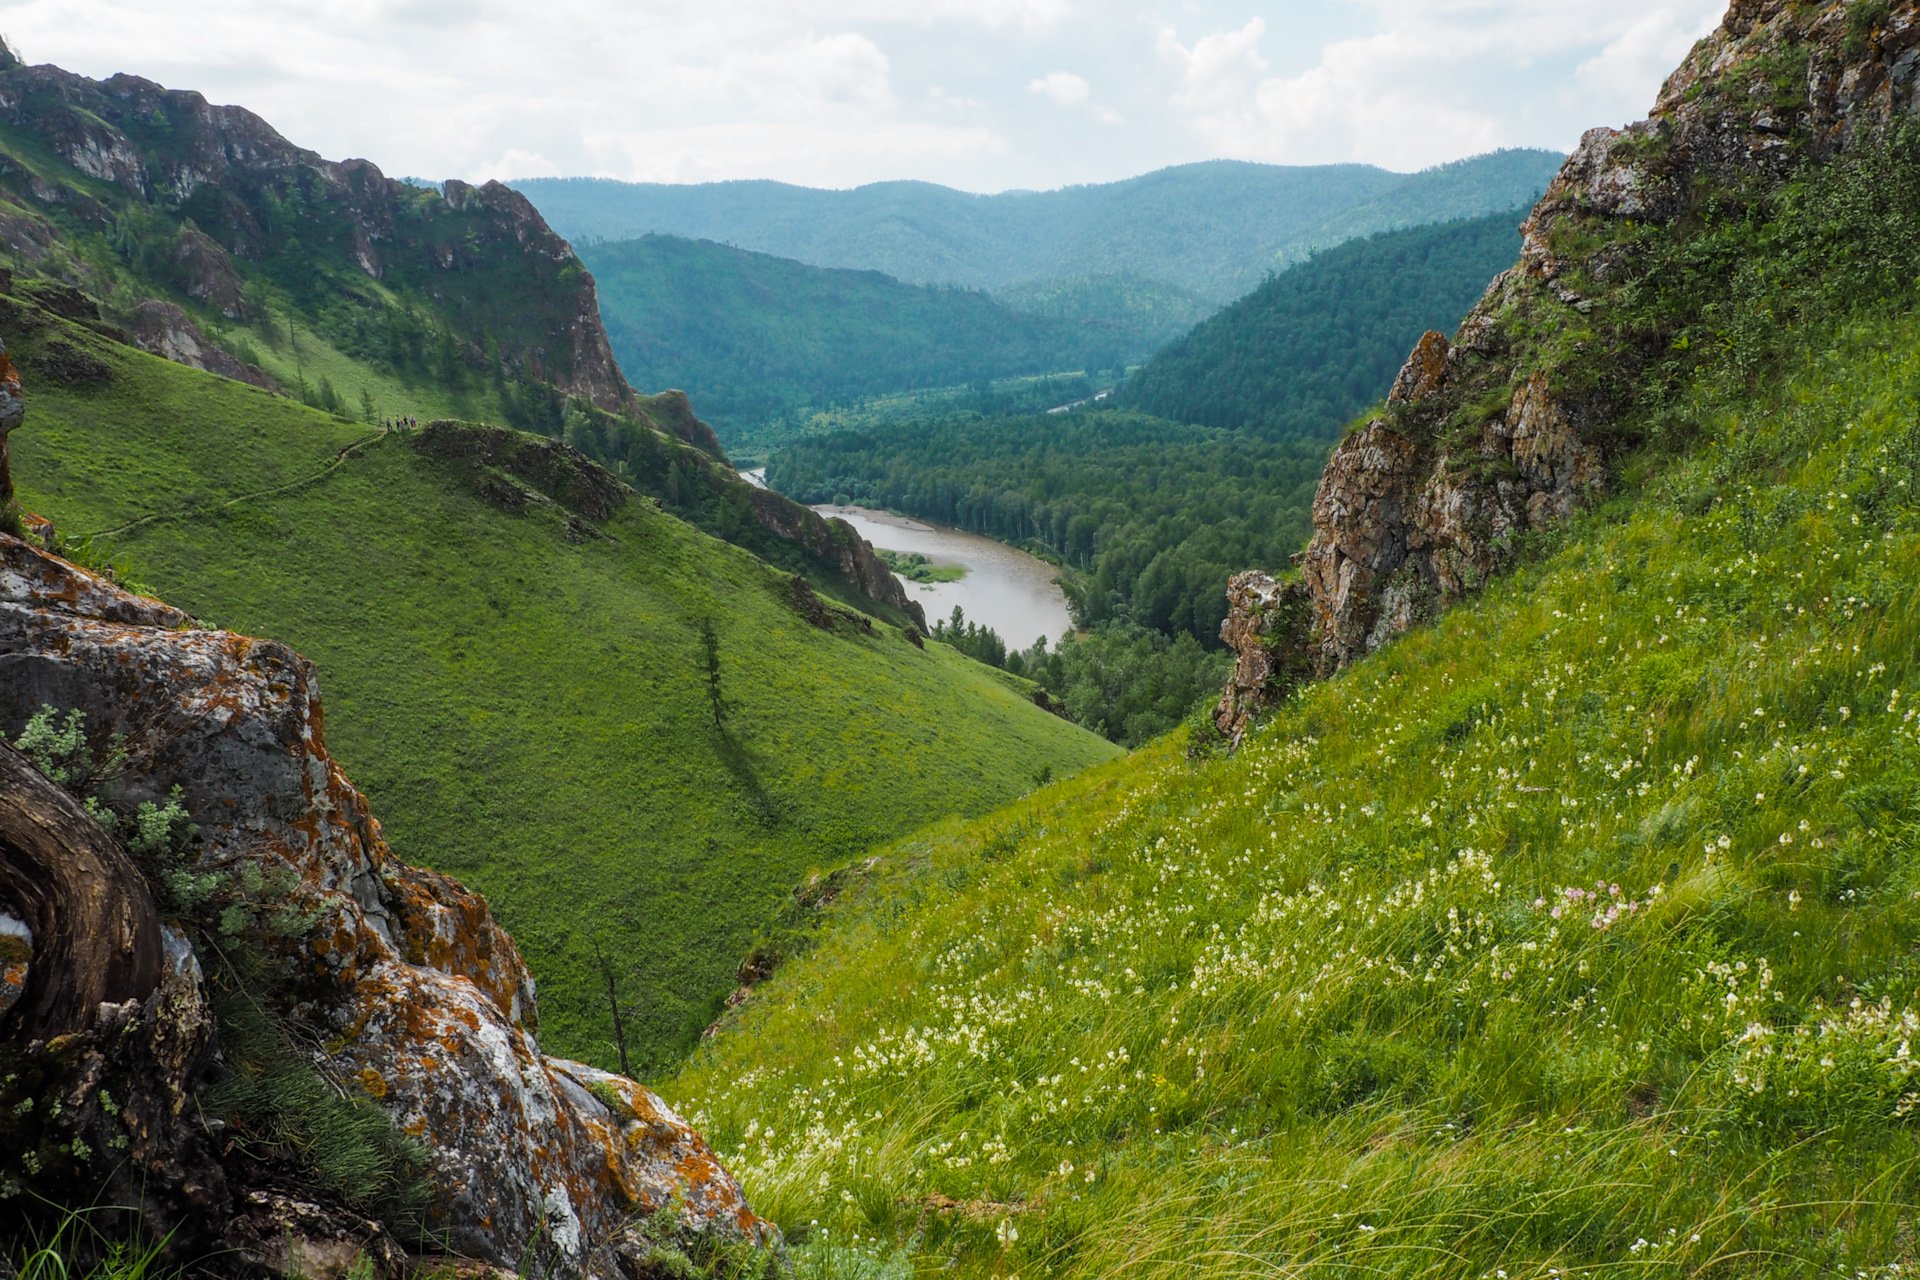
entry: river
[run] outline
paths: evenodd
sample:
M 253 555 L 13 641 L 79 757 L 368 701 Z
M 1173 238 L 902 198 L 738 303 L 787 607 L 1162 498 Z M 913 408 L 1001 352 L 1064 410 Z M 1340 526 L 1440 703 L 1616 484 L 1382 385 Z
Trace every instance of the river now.
M 963 566 L 968 572 L 959 581 L 943 583 L 903 582 L 908 591 L 923 607 L 931 624 L 947 618 L 957 604 L 968 619 L 992 628 L 1011 649 L 1026 649 L 1041 635 L 1056 643 L 1071 627 L 1065 595 L 1054 580 L 1058 571 L 1042 560 L 997 541 L 941 525 L 871 509 L 824 504 L 812 508 L 824 516 L 842 518 L 876 548 L 926 555 L 933 564 Z M 740 472 L 751 483 L 765 488 L 764 467 Z

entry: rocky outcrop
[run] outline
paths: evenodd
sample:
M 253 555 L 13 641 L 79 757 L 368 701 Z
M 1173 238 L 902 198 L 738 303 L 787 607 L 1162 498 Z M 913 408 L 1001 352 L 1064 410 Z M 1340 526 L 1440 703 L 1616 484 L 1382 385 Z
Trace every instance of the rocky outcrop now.
M 479 897 L 448 878 L 395 859 L 366 803 L 328 754 L 314 670 L 285 645 L 201 628 L 179 610 L 129 593 L 19 538 L 0 532 L 0 729 L 10 740 L 41 706 L 81 711 L 100 742 L 117 734 L 122 765 L 105 783 L 107 798 L 122 810 L 177 794 L 200 831 L 180 871 L 194 883 L 227 885 L 233 910 L 270 913 L 274 925 L 253 939 L 286 987 L 303 995 L 285 1011 L 316 1070 L 371 1100 L 431 1152 L 427 1235 L 457 1253 L 513 1271 L 536 1245 L 550 1274 L 617 1277 L 633 1274 L 656 1246 L 636 1224 L 671 1207 L 683 1230 L 734 1241 L 773 1238 L 699 1135 L 656 1096 L 633 1082 L 539 1052 L 534 984 L 514 944 Z M 288 1222 L 325 1221 L 337 1239 L 356 1238 L 339 1213 L 279 1195 L 244 1194 L 222 1171 L 235 1148 L 216 1148 L 199 1107 L 188 1105 L 208 1066 L 208 1021 L 199 960 L 184 933 L 164 935 L 157 970 L 58 1027 L 25 1020 L 37 984 L 67 980 L 44 910 L 6 895 L 42 877 L 0 877 L 0 931 L 8 940 L 6 970 L 26 993 L 0 1016 L 0 1040 L 56 1079 L 72 1105 L 32 1114 L 50 1151 L 127 1150 L 125 1193 L 152 1197 L 182 1245 L 249 1239 L 284 1242 Z M 17 867 L 9 820 L 0 808 L 0 858 Z
M 1612 287 L 1642 271 L 1631 230 L 1681 219 L 1706 189 L 1778 181 L 1805 163 L 1824 161 L 1920 113 L 1920 4 L 1800 3 L 1790 0 L 1735 0 L 1717 32 L 1700 42 L 1666 83 L 1649 118 L 1624 130 L 1589 131 L 1524 223 L 1521 261 L 1494 281 L 1450 342 L 1438 332 L 1424 335 L 1393 384 L 1385 411 L 1336 447 L 1315 493 L 1312 536 L 1291 581 L 1246 574 L 1234 579 L 1222 635 L 1237 657 L 1216 721 L 1229 736 L 1306 672 L 1327 676 L 1470 592 L 1512 562 L 1517 534 L 1563 521 L 1605 488 L 1621 437 L 1622 391 L 1666 344 L 1658 333 L 1595 358 L 1576 342 L 1557 347 L 1553 336 L 1605 313 Z
M 685 391 L 670 390 L 643 398 L 641 408 L 646 418 L 665 433 L 692 445 L 723 465 L 730 466 L 717 436 L 711 426 L 696 416 Z
M 883 605 L 902 610 L 924 633 L 927 625 L 922 607 L 908 595 L 905 587 L 863 538 L 844 520 L 826 517 L 772 490 L 750 487 L 748 495 L 755 520 L 768 530 L 831 565 L 863 594 Z
M 212 307 L 230 320 L 243 319 L 247 313 L 243 300 L 243 282 L 225 250 L 195 227 L 189 225 L 181 230 L 174 256 L 174 265 L 187 297 Z
M 209 340 L 178 305 L 149 299 L 135 308 L 128 320 L 128 332 L 134 344 L 148 352 L 174 362 L 277 393 L 283 391 L 272 378 L 256 366 L 242 362 Z
M 1257 570 L 1233 575 L 1228 584 L 1228 616 L 1223 626 L 1222 638 L 1234 655 L 1234 664 L 1221 699 L 1213 712 L 1213 721 L 1220 734 L 1236 747 L 1251 722 L 1311 673 L 1311 667 L 1302 660 L 1310 622 L 1310 598 L 1297 581 L 1279 581 Z
M 420 430 L 410 442 L 417 451 L 432 457 L 469 463 L 477 467 L 496 470 L 531 487 L 536 494 L 597 523 L 609 519 L 626 501 L 629 491 L 611 474 L 572 446 L 553 440 L 480 424 L 437 419 Z

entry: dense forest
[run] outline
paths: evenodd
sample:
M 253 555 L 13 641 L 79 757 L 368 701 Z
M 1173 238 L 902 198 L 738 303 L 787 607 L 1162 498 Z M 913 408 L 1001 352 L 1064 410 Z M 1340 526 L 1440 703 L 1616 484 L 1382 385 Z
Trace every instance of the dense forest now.
M 1495 275 L 1516 258 L 1522 209 L 1376 235 L 1328 250 L 1274 278 L 1161 351 L 1114 392 L 1113 403 L 1162 416 L 1213 426 L 1250 428 L 1275 439 L 1319 438 L 1381 396 L 1409 347 L 1429 328 L 1452 330 Z
M 1365 165 L 1279 166 L 1220 160 L 1174 167 L 1113 183 L 979 195 L 921 182 L 885 182 L 838 192 L 763 181 L 698 184 L 631 184 L 599 179 L 534 179 L 516 183 L 561 234 L 573 240 L 625 240 L 656 232 L 718 241 L 819 266 L 877 270 L 911 283 L 949 283 L 991 290 L 1089 277 L 1129 276 L 1187 290 L 1219 306 L 1257 286 L 1266 274 L 1304 259 L 1312 250 L 1376 231 L 1483 214 L 1533 201 L 1562 160 L 1547 151 L 1509 149 L 1405 175 Z
M 994 418 L 927 407 L 923 414 L 794 442 L 775 456 L 767 476 L 773 486 L 805 502 L 848 501 L 895 509 L 1039 550 L 1071 569 L 1066 588 L 1083 627 L 1122 622 L 1216 646 L 1227 575 L 1253 564 L 1282 564 L 1306 539 L 1313 488 L 1329 448 L 1346 421 L 1381 397 L 1409 347 L 1428 328 L 1451 329 L 1518 247 L 1517 211 L 1373 236 L 1327 251 L 1280 275 L 1158 355 L 1121 385 L 1105 408 Z M 1066 673 L 1055 666 L 1037 676 L 1072 706 Z
M 1330 444 L 1328 438 L 1285 443 L 1220 428 L 1186 425 L 1131 412 L 1084 411 L 1062 414 L 915 425 L 796 441 L 771 461 L 769 484 L 803 502 L 847 501 L 900 510 L 1016 544 L 1029 544 L 1077 571 L 1063 581 L 1082 625 L 1123 618 L 1170 635 L 1186 632 L 1212 645 L 1224 615 L 1225 578 L 1248 565 L 1282 563 L 1305 540 L 1312 494 Z
M 684 389 L 729 443 L 743 430 L 796 413 L 918 388 L 968 386 L 1021 375 L 1118 367 L 1149 354 L 1160 334 L 1129 333 L 1123 326 L 1016 312 L 978 291 L 947 286 L 907 285 L 873 271 L 830 270 L 708 242 L 654 234 L 636 240 L 582 245 L 580 253 L 598 280 L 602 313 L 617 359 L 635 385 Z

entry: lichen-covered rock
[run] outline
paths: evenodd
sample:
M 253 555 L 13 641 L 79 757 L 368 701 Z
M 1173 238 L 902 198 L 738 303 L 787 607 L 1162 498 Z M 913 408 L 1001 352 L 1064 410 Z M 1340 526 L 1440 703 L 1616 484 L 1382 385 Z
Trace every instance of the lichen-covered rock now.
M 1324 674 L 1363 651 L 1378 612 L 1378 587 L 1407 560 L 1413 501 L 1425 466 L 1418 443 L 1382 421 L 1372 421 L 1336 448 L 1324 472 L 1312 508 L 1315 535 L 1302 560 L 1301 580 L 1312 604 L 1316 655 L 1311 665 Z
M 1282 663 L 1231 639 L 1240 660 L 1221 704 L 1221 731 L 1239 732 L 1243 708 L 1264 701 L 1248 684 L 1265 663 L 1284 687 L 1301 664 L 1325 675 L 1362 656 L 1483 583 L 1510 562 L 1516 533 L 1562 522 L 1606 487 L 1620 404 L 1609 397 L 1630 379 L 1645 350 L 1623 350 L 1599 376 L 1563 377 L 1567 352 L 1525 336 L 1600 313 L 1612 283 L 1633 276 L 1635 238 L 1618 232 L 1680 218 L 1705 187 L 1780 180 L 1802 163 L 1826 160 L 1920 114 L 1920 2 L 1860 3 L 1735 0 L 1718 30 L 1698 44 L 1664 86 L 1648 119 L 1624 129 L 1587 132 L 1523 224 L 1520 261 L 1493 281 L 1450 343 L 1437 332 L 1423 336 L 1392 386 L 1386 411 L 1336 448 L 1321 478 L 1298 583 L 1312 616 L 1295 657 Z M 1225 635 L 1263 638 L 1266 599 L 1236 577 Z
M 395 860 L 367 806 L 328 754 L 313 670 L 279 643 L 197 628 L 176 609 L 126 592 L 15 537 L 0 534 L 0 732 L 13 733 L 43 704 L 83 710 L 98 729 L 125 735 L 130 762 L 114 793 L 125 802 L 161 798 L 178 786 L 201 831 L 194 869 L 256 867 L 285 894 L 279 905 L 305 924 L 280 942 L 279 961 L 314 993 L 310 1014 L 329 1029 L 312 1050 L 330 1077 L 362 1090 L 433 1151 L 434 1189 L 429 1229 L 460 1253 L 511 1269 L 531 1239 L 550 1241 L 557 1274 L 618 1277 L 635 1219 L 676 1204 L 688 1229 L 762 1241 L 772 1235 L 701 1139 L 661 1101 L 636 1084 L 542 1055 L 537 1042 L 533 983 L 518 952 L 480 898 L 446 878 Z
M 1441 389 L 1445 383 L 1451 347 L 1444 334 L 1429 330 L 1419 340 L 1394 382 L 1389 394 L 1389 404 L 1414 403 Z

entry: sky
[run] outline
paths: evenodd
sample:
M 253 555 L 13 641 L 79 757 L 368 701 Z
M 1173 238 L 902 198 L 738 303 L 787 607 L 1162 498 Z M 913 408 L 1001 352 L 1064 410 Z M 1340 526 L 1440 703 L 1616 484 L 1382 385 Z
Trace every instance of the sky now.
M 24 57 L 99 78 L 123 71 L 254 109 L 293 141 L 332 158 L 367 157 L 392 176 L 482 179 L 593 175 L 663 183 L 765 177 L 825 188 L 910 177 L 981 192 L 1111 181 L 1170 165 L 1219 157 L 1278 163 L 1366 162 L 1405 172 L 1510 145 L 1569 150 L 1586 128 L 1643 117 L 1665 76 L 1721 16 L 1727 0 L 826 0 L 272 0 L 0 0 L 0 31 Z

